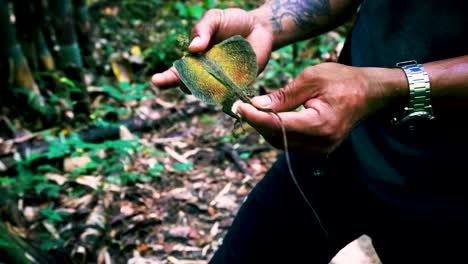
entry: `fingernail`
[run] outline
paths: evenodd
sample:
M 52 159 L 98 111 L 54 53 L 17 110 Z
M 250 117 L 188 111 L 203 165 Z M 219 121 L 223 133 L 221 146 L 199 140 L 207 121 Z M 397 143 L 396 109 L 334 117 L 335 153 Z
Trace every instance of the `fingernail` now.
M 189 45 L 189 48 L 192 48 L 194 46 L 200 45 L 201 38 L 198 36 L 194 38 Z
M 252 103 L 257 106 L 260 107 L 266 107 L 270 106 L 272 102 L 270 97 L 265 95 L 263 96 L 259 96 L 252 98 Z
M 157 73 L 159 74 L 154 74 L 152 77 L 152 82 L 154 83 L 158 83 L 159 80 L 162 75 L 163 74 Z
M 241 114 L 240 107 L 240 106 L 242 103 L 242 101 L 240 100 L 236 100 L 233 104 L 231 108 L 231 110 L 232 112 L 237 114 Z

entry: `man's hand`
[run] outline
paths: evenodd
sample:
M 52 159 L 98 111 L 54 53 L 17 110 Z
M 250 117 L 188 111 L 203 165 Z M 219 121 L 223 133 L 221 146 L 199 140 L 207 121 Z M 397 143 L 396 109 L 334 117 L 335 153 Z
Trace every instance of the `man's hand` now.
M 287 134 L 289 149 L 293 150 L 325 154 L 329 154 L 339 145 L 349 132 L 357 123 L 371 114 L 385 107 L 392 102 L 398 102 L 406 96 L 407 91 L 404 73 L 398 69 L 370 68 L 360 68 L 347 66 L 335 63 L 325 63 L 306 68 L 300 75 L 284 88 L 267 95 L 253 98 L 252 102 L 256 107 L 273 109 L 279 113 L 283 121 Z M 281 129 L 278 118 L 270 113 L 263 112 L 248 104 L 241 103 L 237 112 L 250 124 L 265 137 L 267 141 L 277 148 L 283 148 Z M 304 109 L 297 111 L 292 111 L 302 105 Z
M 241 9 L 232 8 L 224 10 L 214 9 L 207 11 L 201 20 L 193 27 L 191 34 L 191 41 L 189 47 L 190 52 L 196 53 L 205 51 L 208 47 L 234 35 L 241 35 L 250 43 L 257 56 L 257 62 L 261 71 L 264 68 L 269 58 L 273 44 L 273 36 L 270 21 L 262 21 L 261 15 L 262 11 L 261 8 L 254 11 L 248 12 Z M 177 84 L 180 80 L 177 72 L 173 66 L 171 68 L 162 73 L 158 73 L 152 76 L 152 81 L 155 86 L 164 86 Z

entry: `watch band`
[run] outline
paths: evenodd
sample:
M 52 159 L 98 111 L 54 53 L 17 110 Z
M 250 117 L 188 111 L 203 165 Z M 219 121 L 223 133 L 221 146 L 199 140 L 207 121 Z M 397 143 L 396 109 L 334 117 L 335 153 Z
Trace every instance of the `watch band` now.
M 405 71 L 408 81 L 409 87 L 409 103 L 405 110 L 411 112 L 428 112 L 432 117 L 432 107 L 430 101 L 430 84 L 429 77 L 427 73 L 422 65 L 413 60 L 413 61 L 398 63 L 397 66 L 402 68 L 403 71 Z
M 422 116 L 429 119 L 434 119 L 432 108 L 430 100 L 430 92 L 431 90 L 429 77 L 427 73 L 422 65 L 417 63 L 414 59 L 410 61 L 408 61 L 397 63 L 396 66 L 401 68 L 405 73 L 408 81 L 409 91 L 409 100 L 408 104 L 405 108 L 404 117 L 396 122 L 399 123 L 399 122 L 414 116 Z

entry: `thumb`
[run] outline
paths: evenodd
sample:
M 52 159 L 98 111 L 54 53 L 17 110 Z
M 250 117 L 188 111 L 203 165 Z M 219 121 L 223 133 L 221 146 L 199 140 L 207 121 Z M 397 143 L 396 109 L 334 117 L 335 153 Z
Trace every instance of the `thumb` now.
M 252 104 L 258 108 L 266 108 L 274 110 L 278 112 L 292 111 L 301 105 L 309 99 L 305 88 L 295 79 L 283 88 L 277 90 L 269 94 L 255 97 L 251 99 Z
M 221 21 L 221 15 L 222 11 L 217 9 L 213 9 L 206 12 L 200 21 L 192 28 L 191 35 L 191 41 L 189 45 L 189 50 L 192 52 L 201 52 L 205 50 L 208 46 L 213 36 L 219 28 Z

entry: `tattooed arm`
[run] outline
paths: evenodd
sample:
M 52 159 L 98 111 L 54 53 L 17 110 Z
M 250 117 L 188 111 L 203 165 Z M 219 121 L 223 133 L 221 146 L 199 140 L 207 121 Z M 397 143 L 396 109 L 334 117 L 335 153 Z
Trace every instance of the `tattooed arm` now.
M 271 0 L 266 2 L 263 6 L 250 12 L 258 19 L 258 22 L 270 27 L 274 34 L 274 48 L 278 48 L 296 41 L 316 36 L 334 28 L 343 23 L 355 13 L 361 1 L 357 0 Z
M 355 13 L 361 0 L 270 0 L 260 7 L 251 11 L 246 11 L 238 8 L 220 9 L 212 9 L 206 12 L 203 17 L 192 29 L 189 50 L 195 53 L 204 51 L 212 44 L 217 43 L 233 35 L 240 35 L 246 38 L 252 46 L 257 56 L 257 60 L 260 71 L 266 65 L 272 50 L 296 41 L 315 36 L 332 29 L 345 21 Z M 172 67 L 164 72 L 155 74 L 151 80 L 157 86 L 173 85 L 180 80 L 176 69 Z

